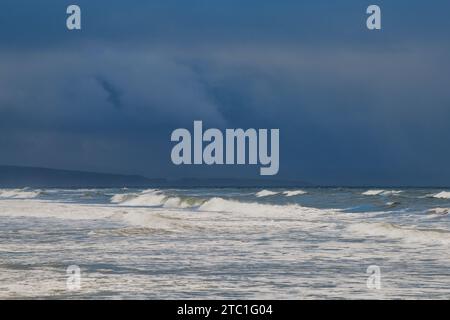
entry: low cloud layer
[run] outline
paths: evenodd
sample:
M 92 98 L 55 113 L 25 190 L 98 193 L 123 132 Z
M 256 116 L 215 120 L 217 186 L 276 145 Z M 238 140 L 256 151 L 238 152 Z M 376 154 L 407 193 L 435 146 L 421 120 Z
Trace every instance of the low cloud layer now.
M 181 13 L 169 5 L 156 6 L 151 9 L 160 13 L 160 19 L 145 24 L 129 37 L 122 36 L 122 32 L 86 30 L 70 39 L 70 34 L 50 33 L 48 39 L 26 42 L 17 40 L 1 43 L 0 60 L 0 163 L 47 166 L 60 168 L 109 171 L 171 177 L 194 176 L 212 177 L 231 176 L 257 176 L 257 168 L 175 167 L 170 162 L 170 132 L 179 127 L 190 127 L 194 120 L 202 120 L 206 126 L 223 128 L 248 127 L 281 128 L 280 178 L 294 178 L 322 184 L 448 184 L 450 173 L 449 127 L 450 109 L 450 44 L 448 35 L 430 19 L 416 39 L 399 28 L 383 31 L 385 36 L 374 35 L 372 44 L 358 32 L 349 35 L 345 30 L 354 30 L 349 25 L 357 11 L 352 9 L 328 21 L 332 25 L 347 16 L 347 23 L 340 32 L 343 41 L 329 38 L 325 22 L 311 22 L 315 29 L 297 31 L 288 11 L 294 4 L 279 6 L 272 16 L 269 4 L 255 8 L 255 15 L 234 3 L 236 16 L 231 18 L 230 4 L 214 7 L 199 1 L 189 7 L 188 16 L 175 21 L 169 18 Z M 263 24 L 262 19 L 281 17 L 284 12 L 287 16 L 286 29 L 266 27 L 259 31 L 251 26 Z M 411 15 L 407 12 L 402 18 L 400 8 L 387 6 L 387 17 L 395 13 L 400 20 Z M 131 3 L 127 8 L 140 21 L 139 3 Z M 103 23 L 119 13 L 111 9 L 106 10 Z M 200 15 L 204 20 L 184 26 L 185 21 Z M 209 20 L 216 35 L 201 27 Z M 135 23 L 130 16 L 124 25 L 127 29 Z M 98 10 L 96 2 L 83 8 Z M 321 7 L 334 6 L 324 0 Z M 309 8 L 318 13 L 320 5 Z M 224 9 L 222 17 L 214 8 Z M 85 24 L 91 19 L 87 10 Z M 121 6 L 113 1 L 112 8 Z M 0 36 L 9 39 L 2 30 Z M 430 37 L 420 36 L 426 31 Z

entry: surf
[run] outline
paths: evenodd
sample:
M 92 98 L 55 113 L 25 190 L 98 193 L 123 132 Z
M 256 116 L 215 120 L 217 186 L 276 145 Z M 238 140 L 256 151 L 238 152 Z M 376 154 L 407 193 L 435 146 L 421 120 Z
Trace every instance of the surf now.
M 29 190 L 26 188 L 22 189 L 0 189 L 0 199 L 33 199 L 37 197 L 41 194 L 41 190 Z

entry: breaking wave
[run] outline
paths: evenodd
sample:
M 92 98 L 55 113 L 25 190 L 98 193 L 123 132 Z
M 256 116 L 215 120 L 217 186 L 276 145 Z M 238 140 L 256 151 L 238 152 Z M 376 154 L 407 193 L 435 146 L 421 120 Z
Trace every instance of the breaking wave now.
M 350 224 L 347 228 L 348 231 L 359 236 L 368 236 L 389 238 L 403 240 L 401 241 L 416 243 L 433 243 L 450 244 L 450 231 L 439 229 L 421 229 L 414 227 L 405 227 L 386 222 L 376 223 L 367 223 L 358 223 Z
M 115 195 L 111 198 L 111 202 L 121 206 L 146 207 L 150 207 L 174 209 L 188 209 L 200 212 L 233 213 L 252 215 L 283 215 L 291 213 L 314 213 L 318 212 L 322 213 L 326 211 L 336 211 L 334 210 L 325 210 L 305 207 L 295 204 L 284 205 L 266 204 L 255 202 L 243 202 L 236 200 L 219 197 L 205 198 L 194 197 L 172 196 L 166 194 L 160 190 L 150 189 L 139 193 L 119 194 Z M 299 192 L 295 194 L 303 194 Z
M 398 190 L 370 190 L 363 192 L 362 195 L 371 196 L 382 195 L 384 196 L 397 195 L 403 192 L 404 191 Z
M 304 207 L 296 204 L 283 205 L 265 204 L 253 202 L 242 202 L 234 200 L 230 200 L 218 197 L 215 197 L 208 200 L 198 207 L 197 210 L 209 212 L 246 214 L 246 216 L 257 215 L 277 217 L 284 217 L 291 214 L 296 217 L 300 217 L 300 215 L 305 215 L 311 218 L 317 215 L 329 214 L 337 212 L 337 210 L 331 209 L 320 209 L 308 207 Z
M 276 192 L 268 190 L 264 190 L 260 191 L 256 193 L 256 197 L 264 197 L 271 196 L 279 194 L 279 192 Z
M 299 195 L 303 195 L 307 193 L 308 192 L 306 192 L 302 190 L 291 190 L 289 191 L 284 191 L 283 194 L 288 197 L 296 196 Z
M 121 206 L 153 207 L 178 208 L 189 208 L 201 205 L 205 200 L 199 198 L 189 197 L 183 197 L 179 196 L 175 197 L 168 196 L 161 191 L 156 189 L 149 189 L 138 193 L 134 193 L 116 194 L 111 198 L 111 202 Z
M 39 190 L 28 191 L 27 189 L 0 189 L 0 198 L 7 199 L 32 199 L 38 197 L 41 193 L 41 191 Z
M 161 191 L 154 189 L 149 189 L 143 191 L 139 193 L 134 193 L 116 194 L 111 198 L 111 202 L 119 205 L 132 206 L 157 206 L 161 205 L 166 197 Z
M 442 192 L 435 194 L 428 195 L 428 197 L 436 198 L 441 199 L 450 199 L 450 192 L 446 191 L 442 191 Z
M 258 197 L 264 197 L 277 195 L 281 193 L 283 195 L 287 197 L 302 195 L 308 193 L 302 190 L 290 190 L 279 192 L 267 190 L 261 190 L 255 194 L 257 198 Z

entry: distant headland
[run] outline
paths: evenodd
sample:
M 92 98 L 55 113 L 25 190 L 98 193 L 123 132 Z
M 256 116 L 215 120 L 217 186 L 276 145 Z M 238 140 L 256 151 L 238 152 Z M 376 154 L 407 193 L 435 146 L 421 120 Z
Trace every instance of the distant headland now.
M 311 184 L 300 181 L 291 181 L 267 179 L 260 178 L 250 179 L 216 178 L 183 178 L 177 179 L 155 178 L 148 178 L 143 176 L 81 171 L 53 169 L 49 168 L 0 165 L 0 188 L 22 188 L 26 187 L 35 188 L 87 188 L 91 187 L 95 188 L 148 187 L 281 187 L 312 186 Z

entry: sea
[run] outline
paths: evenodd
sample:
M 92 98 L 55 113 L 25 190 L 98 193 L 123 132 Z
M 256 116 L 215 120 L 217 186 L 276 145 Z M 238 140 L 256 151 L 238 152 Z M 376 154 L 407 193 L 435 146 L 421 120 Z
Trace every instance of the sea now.
M 411 188 L 251 188 L 76 189 L 0 189 L 0 298 L 5 299 L 399 299 L 450 299 L 450 189 Z

